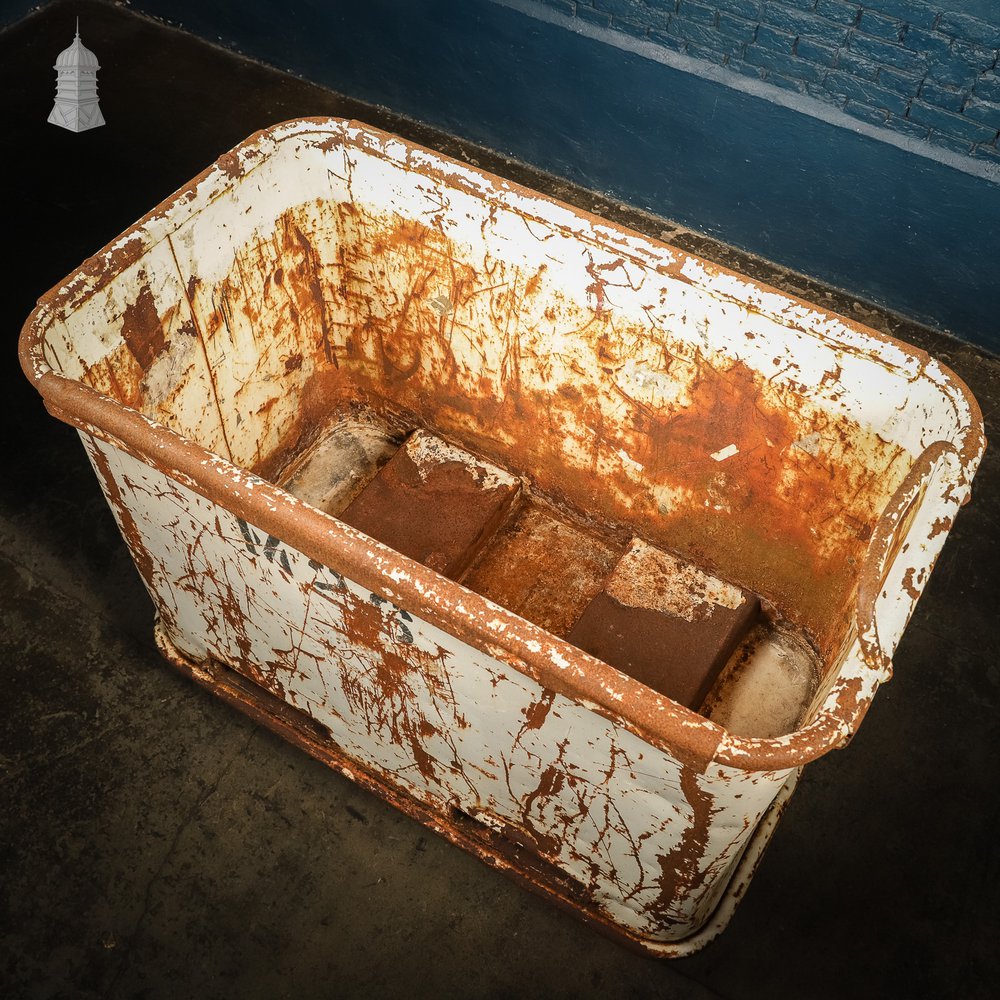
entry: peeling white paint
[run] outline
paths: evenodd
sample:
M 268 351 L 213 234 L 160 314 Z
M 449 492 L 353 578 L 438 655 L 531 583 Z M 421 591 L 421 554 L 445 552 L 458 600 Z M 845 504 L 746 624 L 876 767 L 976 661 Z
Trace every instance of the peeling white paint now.
M 711 454 L 710 457 L 717 462 L 721 462 L 738 454 L 739 454 L 739 449 L 736 444 L 731 444 Z

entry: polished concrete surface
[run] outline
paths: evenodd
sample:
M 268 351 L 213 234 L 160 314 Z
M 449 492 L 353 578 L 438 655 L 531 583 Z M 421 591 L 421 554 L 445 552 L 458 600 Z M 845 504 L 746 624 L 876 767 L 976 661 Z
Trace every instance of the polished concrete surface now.
M 1000 781 L 1000 675 L 996 637 L 1000 550 L 1000 457 L 990 450 L 896 657 L 896 677 L 879 694 L 853 744 L 808 767 L 745 898 L 724 935 L 693 958 L 657 963 L 615 945 L 462 853 L 195 687 L 162 663 L 152 643 L 152 610 L 73 431 L 49 417 L 16 365 L 16 336 L 36 297 L 222 152 L 258 128 L 297 115 L 338 114 L 362 118 L 655 234 L 895 334 L 935 353 L 967 381 L 983 406 L 989 435 L 1000 411 L 1000 360 L 779 269 L 447 137 L 262 67 L 118 7 L 85 1 L 48 7 L 0 34 L 5 116 L 0 137 L 6 203 L 2 423 L 10 459 L 0 480 L 0 986 L 1 997 L 588 997 L 993 997 L 1000 969 Z M 104 128 L 76 135 L 45 123 L 53 96 L 55 55 L 69 43 L 77 13 L 84 42 L 98 53 Z

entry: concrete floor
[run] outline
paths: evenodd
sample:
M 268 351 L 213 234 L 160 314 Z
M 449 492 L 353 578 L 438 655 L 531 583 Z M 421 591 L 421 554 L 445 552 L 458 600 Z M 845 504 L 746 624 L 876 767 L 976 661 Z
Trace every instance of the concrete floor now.
M 216 156 L 258 128 L 297 115 L 338 114 L 359 117 L 655 234 L 667 230 L 674 241 L 927 348 L 954 368 L 978 395 L 990 434 L 1000 409 L 1000 361 L 951 339 L 864 306 L 836 292 L 424 128 L 254 64 L 114 6 L 85 1 L 51 6 L 0 34 L 5 120 L 0 133 L 8 256 L 4 297 L 3 425 L 13 461 L 0 481 L 0 664 L 0 997 L 608 996 L 698 997 L 993 997 L 1000 968 L 1000 781 L 1000 685 L 996 633 L 1000 553 L 1000 454 L 988 450 L 970 506 L 962 513 L 896 657 L 896 678 L 882 690 L 852 745 L 809 766 L 748 893 L 723 937 L 692 958 L 664 963 L 635 956 L 537 899 L 218 702 L 162 664 L 151 641 L 152 610 L 73 432 L 49 417 L 16 366 L 15 338 L 36 297 Z M 53 93 L 53 57 L 70 42 L 77 13 L 85 42 L 98 52 L 104 128 L 78 136 L 45 124 Z

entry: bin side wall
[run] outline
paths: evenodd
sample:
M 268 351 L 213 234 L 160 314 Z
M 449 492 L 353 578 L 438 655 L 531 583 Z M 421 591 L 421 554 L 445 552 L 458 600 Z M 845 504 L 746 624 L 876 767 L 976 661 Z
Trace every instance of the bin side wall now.
M 213 378 L 204 406 L 215 405 L 226 438 L 226 457 L 241 467 L 270 472 L 269 460 L 299 424 L 302 388 L 312 374 L 327 321 L 324 298 L 318 291 L 318 256 L 310 241 L 317 228 L 303 207 L 293 221 L 286 211 L 290 197 L 306 206 L 341 194 L 331 191 L 320 170 L 306 170 L 295 148 L 284 142 L 262 160 L 250 160 L 250 167 L 211 201 L 185 219 L 180 205 L 178 225 L 168 238 L 178 274 L 195 321 L 205 362 Z
M 323 299 L 316 289 L 316 256 L 307 239 L 314 227 L 302 217 L 303 230 L 280 227 L 290 190 L 309 201 L 332 196 L 319 171 L 302 172 L 295 149 L 280 143 L 239 169 L 240 183 L 219 182 L 229 162 L 225 157 L 197 191 L 186 192 L 93 260 L 66 284 L 55 313 L 44 313 L 43 359 L 58 373 L 88 385 L 245 468 L 262 468 L 299 419 L 301 389 L 312 373 L 323 326 Z
M 583 900 L 629 933 L 655 942 L 680 939 L 697 929 L 724 888 L 725 878 L 788 773 L 745 773 L 713 765 L 700 772 L 689 762 L 654 748 L 631 733 L 421 620 L 419 615 L 313 561 L 128 455 L 86 436 L 88 454 L 155 601 L 163 628 L 180 650 L 196 662 L 222 662 L 327 727 L 340 750 L 432 809 L 446 822 L 455 807 L 555 865 L 576 884 Z

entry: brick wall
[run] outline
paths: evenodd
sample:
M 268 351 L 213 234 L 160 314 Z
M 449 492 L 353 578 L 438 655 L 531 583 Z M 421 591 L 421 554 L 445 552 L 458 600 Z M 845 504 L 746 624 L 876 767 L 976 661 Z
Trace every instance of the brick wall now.
M 578 19 L 625 33 L 831 104 L 852 116 L 956 152 L 1000 164 L 1000 68 L 997 63 L 1000 46 L 1000 2 L 991 22 L 949 9 L 934 0 L 872 0 L 868 5 L 844 0 L 541 0 L 545 5 Z

